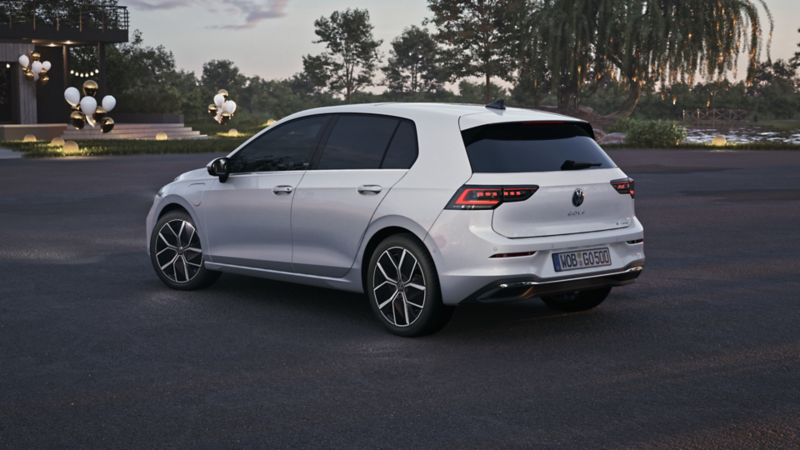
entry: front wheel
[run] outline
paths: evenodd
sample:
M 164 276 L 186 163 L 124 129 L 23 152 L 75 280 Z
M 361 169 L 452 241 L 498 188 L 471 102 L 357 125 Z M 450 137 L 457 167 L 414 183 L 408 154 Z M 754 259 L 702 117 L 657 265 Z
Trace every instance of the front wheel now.
M 203 251 L 197 229 L 190 215 L 183 211 L 171 211 L 163 216 L 158 220 L 151 236 L 150 249 L 151 262 L 158 276 L 168 287 L 178 290 L 194 290 L 208 287 L 218 279 L 222 273 L 206 269 L 203 263 L 204 259 Z
M 446 325 L 452 315 L 454 308 L 443 304 L 438 282 L 438 276 L 432 259 L 426 249 L 412 234 L 399 234 L 388 237 L 376 248 L 370 260 L 367 275 L 367 293 L 374 313 L 385 327 L 392 333 L 399 336 L 410 337 L 421 336 L 437 332 Z
M 547 296 L 540 297 L 544 303 L 550 307 L 559 311 L 574 312 L 589 310 L 597 306 L 604 301 L 611 291 L 611 287 L 584 291 L 578 291 L 570 293 Z

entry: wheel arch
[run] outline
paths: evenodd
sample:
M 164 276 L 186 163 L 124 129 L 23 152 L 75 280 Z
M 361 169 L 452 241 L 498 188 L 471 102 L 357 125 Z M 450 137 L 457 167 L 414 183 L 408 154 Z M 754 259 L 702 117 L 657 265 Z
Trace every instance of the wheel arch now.
M 204 227 L 205 223 L 201 219 L 197 213 L 187 200 L 180 196 L 176 195 L 168 195 L 161 200 L 148 217 L 148 222 L 146 238 L 147 251 L 149 255 L 153 229 L 161 218 L 166 214 L 173 211 L 183 211 L 189 215 L 193 221 L 197 230 L 201 240 L 201 244 L 204 248 L 208 248 L 207 236 L 201 231 Z
M 366 286 L 369 261 L 374 251 L 381 242 L 391 236 L 398 234 L 409 234 L 415 237 L 423 247 L 425 247 L 431 254 L 431 250 L 425 241 L 427 235 L 427 231 L 415 222 L 408 218 L 397 216 L 385 216 L 373 223 L 368 230 L 362 243 L 362 249 L 357 260 L 358 267 L 353 267 L 358 270 L 362 289 L 366 294 Z
M 180 210 L 185 212 L 191 215 L 191 214 L 184 206 L 179 203 L 170 203 L 162 207 L 156 219 L 156 222 L 161 219 L 161 217 L 168 213 L 173 211 Z

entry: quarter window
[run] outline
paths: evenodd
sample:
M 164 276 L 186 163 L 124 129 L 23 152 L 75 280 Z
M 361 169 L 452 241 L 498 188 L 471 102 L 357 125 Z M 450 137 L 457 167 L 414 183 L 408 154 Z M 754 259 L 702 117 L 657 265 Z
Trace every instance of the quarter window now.
M 273 130 L 267 131 L 234 155 L 231 164 L 231 173 L 239 173 L 300 170 L 305 170 L 307 162 L 324 128 L 328 116 L 314 116 L 293 121 L 282 125 Z
M 383 169 L 409 169 L 415 161 L 418 155 L 417 138 L 414 125 L 408 121 L 402 121 L 397 130 L 388 149 L 381 167 Z

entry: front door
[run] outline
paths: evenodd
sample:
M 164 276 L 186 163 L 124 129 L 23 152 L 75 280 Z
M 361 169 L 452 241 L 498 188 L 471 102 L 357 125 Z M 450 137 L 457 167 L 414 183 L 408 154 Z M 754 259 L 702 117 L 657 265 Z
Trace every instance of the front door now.
M 283 124 L 262 134 L 230 157 L 231 175 L 224 184 L 216 180 L 209 189 L 203 205 L 206 209 L 205 219 L 208 236 L 208 254 L 212 262 L 281 271 L 292 271 L 291 209 L 296 190 L 305 173 L 311 155 L 329 120 L 329 116 L 312 116 Z
M 417 152 L 416 133 L 412 122 L 386 116 L 349 114 L 338 116 L 322 151 L 299 184 L 292 207 L 293 267 L 299 273 L 338 278 L 345 276 L 352 266 L 362 239 L 376 209 L 392 187 L 402 178 L 416 158 Z

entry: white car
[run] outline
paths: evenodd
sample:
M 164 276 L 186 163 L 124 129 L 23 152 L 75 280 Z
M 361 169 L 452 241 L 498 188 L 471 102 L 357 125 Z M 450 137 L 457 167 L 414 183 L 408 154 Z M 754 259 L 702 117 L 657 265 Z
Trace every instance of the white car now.
M 540 297 L 548 306 L 565 311 L 580 311 L 598 306 L 614 287 L 633 283 L 644 267 L 643 228 L 634 213 L 634 184 L 595 142 L 590 124 L 570 117 L 523 109 L 505 108 L 501 101 L 486 106 L 439 104 L 364 104 L 320 108 L 293 114 L 257 134 L 225 158 L 215 159 L 205 168 L 185 173 L 160 190 L 147 218 L 149 252 L 157 274 L 170 288 L 188 290 L 210 286 L 223 271 L 367 294 L 376 316 L 392 334 L 417 336 L 435 332 L 446 324 L 456 305 L 492 303 Z

